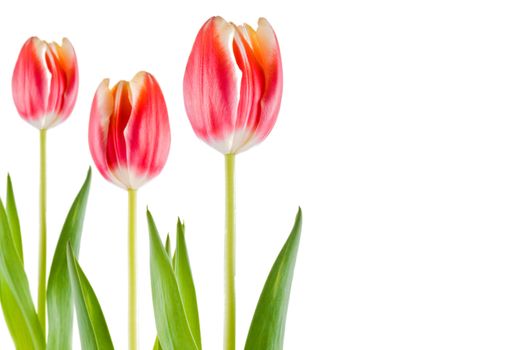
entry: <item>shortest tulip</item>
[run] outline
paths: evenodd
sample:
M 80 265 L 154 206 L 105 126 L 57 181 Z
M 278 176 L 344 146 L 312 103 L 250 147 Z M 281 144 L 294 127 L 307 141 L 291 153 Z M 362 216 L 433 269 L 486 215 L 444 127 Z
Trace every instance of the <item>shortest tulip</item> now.
M 72 111 L 78 94 L 78 69 L 75 51 L 68 39 L 64 38 L 62 44 L 50 43 L 41 40 L 36 37 L 32 37 L 26 41 L 19 55 L 14 71 L 12 81 L 12 90 L 14 102 L 21 117 L 38 129 L 45 130 L 53 127 L 68 118 Z
M 114 87 L 110 88 L 108 79 L 103 80 L 98 88 L 92 105 L 89 129 L 89 140 L 90 150 L 97 168 L 106 179 L 125 189 L 137 189 L 160 172 L 165 165 L 170 147 L 170 129 L 166 104 L 161 90 L 156 80 L 151 74 L 144 72 L 138 72 L 131 81 L 120 81 Z

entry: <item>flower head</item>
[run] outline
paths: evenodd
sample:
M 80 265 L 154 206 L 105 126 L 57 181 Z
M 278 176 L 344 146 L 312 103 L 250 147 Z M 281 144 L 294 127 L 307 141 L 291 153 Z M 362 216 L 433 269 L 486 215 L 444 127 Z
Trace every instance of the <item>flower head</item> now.
M 165 165 L 170 147 L 170 130 L 167 109 L 162 92 L 156 80 L 151 74 L 144 72 L 138 72 L 131 81 L 120 81 L 114 87 L 110 88 L 108 79 L 103 80 L 99 86 L 92 105 L 89 129 L 89 143 L 92 156 L 97 167 L 104 177 L 115 184 L 126 189 L 137 189 L 160 172 Z
M 238 26 L 219 17 L 212 17 L 203 26 L 197 36 L 187 64 L 184 80 L 184 97 L 187 114 L 197 136 L 222 153 L 226 154 L 242 152 L 265 139 L 272 129 L 276 121 L 281 102 L 283 81 L 280 51 L 276 36 L 269 22 L 263 18 L 259 18 L 257 31 L 246 24 Z
M 26 41 L 20 52 L 14 71 L 12 81 L 12 91 L 15 104 L 21 117 L 38 129 L 48 129 L 53 127 L 68 118 L 72 111 L 78 94 L 78 68 L 76 54 L 69 40 L 64 38 L 61 45 L 54 42 L 48 43 L 36 37 L 32 37 Z

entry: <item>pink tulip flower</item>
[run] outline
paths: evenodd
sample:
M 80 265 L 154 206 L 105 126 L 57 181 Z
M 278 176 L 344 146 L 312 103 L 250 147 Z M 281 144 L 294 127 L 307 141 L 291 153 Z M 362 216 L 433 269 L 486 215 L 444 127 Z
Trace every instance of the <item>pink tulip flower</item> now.
M 110 88 L 108 79 L 103 80 L 98 88 L 92 105 L 89 129 L 89 142 L 91 154 L 98 169 L 106 179 L 127 190 L 136 190 L 159 173 L 165 165 L 170 147 L 170 128 L 166 104 L 160 86 L 151 74 L 144 72 L 140 72 L 130 81 L 120 81 L 114 87 Z
M 283 82 L 281 57 L 277 38 L 269 22 L 263 18 L 259 18 L 257 31 L 246 24 L 238 26 L 219 17 L 212 17 L 203 26 L 197 36 L 187 64 L 184 80 L 184 92 L 185 108 L 196 135 L 223 154 L 236 154 L 249 148 L 265 139 L 272 129 L 276 121 L 281 102 Z
M 15 104 L 21 117 L 38 129 L 42 130 L 51 128 L 68 118 L 72 111 L 78 94 L 78 70 L 76 54 L 69 40 L 64 38 L 61 46 L 54 42 L 50 44 L 35 37 L 32 37 L 26 41 L 19 55 L 14 71 L 12 81 L 12 91 Z

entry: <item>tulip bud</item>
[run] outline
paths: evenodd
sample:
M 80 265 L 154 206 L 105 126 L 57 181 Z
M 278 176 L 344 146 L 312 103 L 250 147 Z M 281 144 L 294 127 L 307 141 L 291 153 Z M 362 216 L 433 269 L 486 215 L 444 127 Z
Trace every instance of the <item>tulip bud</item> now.
M 109 79 L 104 79 L 98 88 L 92 105 L 89 129 L 89 142 L 91 154 L 98 169 L 106 179 L 125 189 L 137 189 L 160 172 L 165 165 L 170 147 L 170 129 L 166 104 L 161 90 L 156 80 L 150 73 L 140 72 L 130 81 L 120 81 L 113 88 L 109 88 Z
M 19 55 L 14 71 L 12 81 L 12 91 L 15 104 L 21 117 L 38 129 L 48 129 L 53 127 L 68 118 L 72 111 L 78 94 L 78 69 L 75 51 L 68 39 L 64 38 L 61 46 L 54 42 L 48 43 L 37 38 L 33 37 L 26 41 Z
M 219 17 L 213 17 L 204 24 L 198 34 L 187 64 L 184 80 L 184 97 L 187 114 L 196 135 L 223 154 L 235 154 L 243 151 L 264 140 L 273 128 L 280 108 L 283 82 L 281 58 L 277 38 L 267 19 L 259 18 L 257 31 L 246 24 L 238 26 Z

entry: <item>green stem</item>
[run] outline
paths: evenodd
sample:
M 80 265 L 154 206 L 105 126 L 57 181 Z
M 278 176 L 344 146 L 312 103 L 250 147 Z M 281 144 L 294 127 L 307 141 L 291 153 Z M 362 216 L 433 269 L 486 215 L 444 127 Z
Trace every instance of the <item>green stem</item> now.
M 137 192 L 133 189 L 128 189 L 128 207 L 129 211 L 128 216 L 129 220 L 128 225 L 129 230 L 128 245 L 129 266 L 128 287 L 128 314 L 129 350 L 137 350 L 137 323 L 136 300 L 136 248 L 135 244 L 136 232 L 136 198 Z
M 226 222 L 225 245 L 225 303 L 224 350 L 235 350 L 235 322 L 236 316 L 235 293 L 235 211 L 234 188 L 234 182 L 235 154 L 225 154 L 225 161 L 226 197 Z
M 42 129 L 40 132 L 40 204 L 40 231 L 39 254 L 38 297 L 38 316 L 43 333 L 45 335 L 46 323 L 46 240 L 47 231 L 46 224 L 46 129 Z
M 136 190 L 129 189 L 129 267 L 129 350 L 137 350 L 136 318 Z

